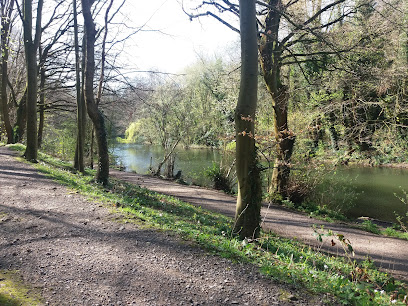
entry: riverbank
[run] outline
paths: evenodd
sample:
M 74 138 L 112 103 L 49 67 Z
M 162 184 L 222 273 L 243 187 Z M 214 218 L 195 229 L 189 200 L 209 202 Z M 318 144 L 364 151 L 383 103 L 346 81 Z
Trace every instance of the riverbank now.
M 306 202 L 335 211 L 339 212 L 353 219 L 364 216 L 396 223 L 394 211 L 401 216 L 405 216 L 408 208 L 394 195 L 403 196 L 403 190 L 408 190 L 408 182 L 406 178 L 408 174 L 408 170 L 380 167 L 367 167 L 334 166 L 321 161 L 316 157 L 310 161 L 308 166 L 299 165 L 294 162 L 291 175 L 294 183 L 294 187 L 305 187 L 301 192 L 305 190 L 309 192 Z M 212 186 L 213 184 L 209 175 L 221 162 L 226 173 L 229 169 L 229 165 L 233 162 L 233 156 L 229 162 L 221 156 L 219 151 L 207 149 L 191 149 L 177 151 L 174 173 L 181 171 L 181 177 L 189 184 L 203 186 Z M 163 158 L 163 152 L 160 147 L 137 145 L 118 145 L 112 153 L 117 156 L 117 164 L 122 166 L 128 171 L 144 174 L 148 172 L 151 161 L 154 169 Z M 267 181 L 271 174 L 264 171 L 265 186 L 269 185 Z M 300 202 L 296 199 L 292 200 L 295 205 Z
M 123 192 L 107 190 L 92 182 L 92 176 L 82 176 L 66 171 L 67 165 L 40 154 L 41 163 L 34 165 L 15 160 L 19 154 L 0 146 L 0 253 L 0 302 L 4 305 L 129 305 L 322 305 L 333 302 L 333 296 L 309 292 L 303 287 L 282 283 L 260 274 L 257 266 L 243 260 L 238 264 L 232 253 L 230 258 L 221 258 L 218 253 L 199 248 L 193 239 L 187 240 L 186 232 L 160 228 L 169 216 L 179 228 L 183 216 L 193 208 L 185 204 L 174 204 L 169 208 L 181 210 L 179 215 L 158 209 L 153 216 L 152 205 L 162 205 L 167 199 L 144 193 L 138 189 L 132 191 L 134 197 L 139 196 L 144 206 L 138 210 L 140 215 L 132 215 L 115 206 L 125 205 Z M 195 216 L 226 225 L 230 222 L 223 217 L 197 210 Z M 44 175 L 60 182 L 71 187 L 64 187 Z M 17 278 L 22 281 L 24 285 L 16 286 Z M 119 188 L 120 184 L 112 185 Z
M 331 223 L 311 218 L 306 214 L 293 211 L 277 205 L 269 205 L 265 204 L 262 209 L 262 226 L 265 231 L 270 230 L 279 235 L 284 237 L 291 238 L 295 237 L 301 241 L 332 254 L 344 254 L 344 250 L 341 244 L 331 245 L 331 238 L 321 242 L 316 240 L 313 225 L 319 228 L 324 228 L 343 235 L 349 239 L 353 245 L 355 257 L 362 260 L 368 257 L 373 258 L 383 269 L 404 279 L 408 280 L 408 258 L 405 258 L 405 253 L 400 250 L 402 246 L 408 253 L 408 241 L 384 237 L 363 231 L 355 227 L 343 222 L 337 222 Z M 197 206 L 224 214 L 231 217 L 235 216 L 235 205 L 236 201 L 235 197 L 226 194 L 218 191 L 202 187 L 181 185 L 174 182 L 145 175 L 141 175 L 113 170 L 110 174 L 114 177 L 127 182 L 138 185 L 153 191 L 173 196 Z
M 73 174 L 68 171 L 60 171 L 54 167 L 58 162 L 48 159 L 35 167 L 37 167 L 60 182 L 91 198 L 111 206 L 113 204 L 125 213 L 122 218 L 114 218 L 123 222 L 125 228 L 132 225 L 154 227 L 166 232 L 170 231 L 179 235 L 190 241 L 195 241 L 210 252 L 243 262 L 251 262 L 259 267 L 265 273 L 271 277 L 285 283 L 289 282 L 298 288 L 305 286 L 315 292 L 327 292 L 344 302 L 372 300 L 387 302 L 390 298 L 387 294 L 387 290 L 398 291 L 398 282 L 388 283 L 389 277 L 372 269 L 372 263 L 368 260 L 361 268 L 351 261 L 339 259 L 331 256 L 326 256 L 319 251 L 322 247 L 310 248 L 298 242 L 293 241 L 293 237 L 289 240 L 270 234 L 264 235 L 262 239 L 251 243 L 238 241 L 229 235 L 232 218 L 230 221 L 221 215 L 215 215 L 200 208 L 189 205 L 169 197 L 154 193 L 113 179 L 112 184 L 106 189 L 92 183 L 92 177 Z M 346 240 L 339 241 L 339 236 L 332 236 L 339 245 Z M 218 203 L 218 199 L 205 201 L 201 198 L 201 202 Z M 281 224 L 290 223 L 278 217 Z M 87 220 L 85 225 L 91 225 L 95 222 Z M 322 240 L 331 239 L 324 236 Z M 66 170 L 65 165 L 59 166 Z M 221 204 L 220 209 L 226 208 Z M 190 193 L 192 197 L 198 196 Z M 404 293 L 405 287 L 401 287 Z M 292 219 L 295 224 L 299 223 Z M 384 293 L 380 294 L 381 289 Z

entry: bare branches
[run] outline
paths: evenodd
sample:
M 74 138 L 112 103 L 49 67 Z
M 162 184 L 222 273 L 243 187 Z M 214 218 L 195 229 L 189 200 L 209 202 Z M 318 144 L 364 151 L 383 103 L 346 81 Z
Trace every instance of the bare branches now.
M 228 7 L 225 7 L 215 1 L 203 1 L 203 3 L 194 10 L 198 10 L 206 5 L 214 6 L 218 11 L 219 13 L 230 12 L 234 14 L 235 16 L 239 16 L 239 13 L 238 6 L 226 0 L 222 0 L 224 3 L 228 5 Z M 208 11 L 201 13 L 194 14 L 187 12 L 185 8 L 184 9 L 184 4 L 182 1 L 182 8 L 184 13 L 192 20 L 200 17 L 204 17 L 209 16 L 215 19 L 232 30 L 237 33 L 240 33 L 240 31 L 230 23 L 220 17 L 216 14 L 210 11 Z

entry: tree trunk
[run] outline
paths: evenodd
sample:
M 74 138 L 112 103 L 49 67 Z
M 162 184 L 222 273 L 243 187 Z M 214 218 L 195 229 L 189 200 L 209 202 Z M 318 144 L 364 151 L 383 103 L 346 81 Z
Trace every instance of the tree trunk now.
M 172 146 L 169 151 L 164 157 L 163 159 L 159 164 L 156 171 L 154 173 L 155 176 L 159 176 L 160 175 L 162 166 L 166 163 L 171 156 L 175 150 L 178 144 L 181 140 L 181 138 L 178 138 L 177 140 Z M 164 148 L 166 152 L 166 148 L 164 146 Z
M 14 127 L 14 141 L 15 143 L 20 142 L 23 140 L 26 124 L 26 120 L 27 116 L 26 111 L 27 91 L 27 88 L 26 88 L 22 97 L 18 105 L 17 112 L 17 116 L 16 121 Z
M 83 98 L 83 94 L 81 92 L 81 83 L 80 66 L 79 43 L 78 34 L 77 11 L 77 1 L 73 0 L 74 12 L 74 31 L 75 57 L 76 79 L 76 89 L 77 111 L 77 144 L 75 153 L 74 168 L 83 173 L 85 172 L 84 159 L 85 135 L 86 114 L 85 103 Z
M 32 0 L 24 0 L 23 12 L 24 26 L 24 41 L 26 61 L 27 73 L 27 143 L 26 150 L 24 155 L 27 160 L 32 161 L 36 161 L 37 159 L 38 144 L 37 131 L 37 57 L 37 51 L 41 33 L 41 19 L 43 3 L 43 0 L 38 1 L 35 35 L 34 40 L 32 37 Z
M 279 43 L 279 31 L 281 14 L 280 10 L 283 6 L 281 0 L 276 0 L 269 3 L 277 9 L 269 9 L 268 13 L 265 20 L 265 33 L 260 36 L 259 46 L 261 57 L 261 67 L 267 89 L 271 96 L 274 113 L 274 127 L 276 146 L 276 156 L 269 192 L 274 194 L 276 199 L 280 200 L 288 196 L 288 188 L 290 169 L 290 164 L 295 138 L 293 132 L 289 130 L 288 123 L 288 98 L 287 87 L 281 83 L 281 61 L 282 47 Z
M 295 139 L 294 133 L 288 129 L 288 112 L 287 114 L 288 101 L 286 87 L 282 85 L 279 92 L 272 95 L 275 96 L 274 115 L 275 140 L 276 142 L 276 156 L 269 192 L 278 196 L 277 200 L 279 201 L 288 197 L 288 188 L 290 173 L 290 165 Z
M 84 20 L 85 38 L 85 47 L 84 51 L 85 61 L 85 71 L 84 92 L 88 115 L 92 121 L 95 129 L 95 133 L 98 150 L 98 168 L 96 177 L 97 181 L 103 184 L 107 184 L 109 175 L 109 160 L 107 140 L 107 135 L 105 125 L 104 118 L 97 105 L 94 98 L 93 87 L 95 70 L 94 47 L 95 49 L 96 33 L 95 26 L 91 12 L 91 7 L 93 3 L 93 0 L 82 0 L 82 8 Z
M 7 92 L 8 80 L 8 69 L 9 47 L 10 16 L 13 9 L 14 4 L 14 0 L 11 0 L 8 8 L 5 7 L 4 1 L 1 1 L 1 25 L 2 29 L 1 34 L 1 42 L 2 60 L 1 93 L 2 117 L 7 136 L 7 143 L 9 144 L 14 142 L 13 128 L 12 127 L 9 116 L 9 112 Z
M 262 196 L 260 174 L 257 158 L 254 135 L 254 125 L 257 102 L 258 68 L 257 36 L 255 2 L 254 0 L 239 0 L 240 10 L 241 56 L 241 74 L 240 91 L 237 106 L 235 112 L 236 146 L 236 164 L 238 183 L 238 193 L 235 220 L 234 233 L 239 235 L 241 239 L 248 238 L 255 238 L 259 236 L 260 228 L 260 212 Z
M 40 87 L 39 89 L 40 93 L 39 114 L 38 136 L 38 148 L 40 148 L 42 143 L 43 135 L 45 120 L 45 88 L 46 76 L 44 67 L 40 67 Z
M 338 140 L 339 142 L 339 136 L 337 131 L 335 127 L 335 120 L 336 122 L 335 114 L 332 112 L 330 112 L 329 117 L 329 131 L 331 142 L 332 149 L 335 153 L 336 152 L 339 150 Z

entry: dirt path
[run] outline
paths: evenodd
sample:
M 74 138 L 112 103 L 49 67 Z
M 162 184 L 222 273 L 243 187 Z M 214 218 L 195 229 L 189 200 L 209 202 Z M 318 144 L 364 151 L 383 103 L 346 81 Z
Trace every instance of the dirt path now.
M 277 284 L 261 276 L 253 266 L 232 263 L 228 260 L 209 255 L 200 249 L 169 235 L 139 228 L 131 224 L 121 224 L 114 221 L 115 217 L 107 208 L 91 202 L 44 177 L 29 165 L 15 161 L 17 153 L 10 151 L 4 147 L 0 147 L 0 269 L 19 270 L 25 281 L 40 289 L 47 305 L 230 305 L 287 305 L 291 304 L 310 305 L 323 305 L 321 296 L 312 296 L 281 284 Z
M 339 242 L 335 246 L 331 246 L 331 238 L 324 239 L 323 244 L 318 243 L 313 233 L 312 225 L 315 224 L 319 227 L 323 225 L 325 229 L 330 229 L 336 233 L 342 234 L 350 240 L 355 252 L 355 257 L 361 259 L 369 257 L 373 259 L 382 269 L 391 273 L 397 278 L 408 280 L 408 241 L 384 237 L 359 230 L 340 223 L 329 223 L 310 218 L 306 215 L 287 210 L 281 207 L 273 205 L 269 207 L 264 206 L 262 210 L 263 228 L 274 232 L 281 236 L 298 239 L 308 244 L 334 254 L 345 254 Z M 181 185 L 173 182 L 147 176 L 123 172 L 112 170 L 112 176 L 164 194 L 172 195 L 198 206 L 225 214 L 229 216 L 233 217 L 235 213 L 235 198 L 224 193 L 217 191 L 199 187 Z

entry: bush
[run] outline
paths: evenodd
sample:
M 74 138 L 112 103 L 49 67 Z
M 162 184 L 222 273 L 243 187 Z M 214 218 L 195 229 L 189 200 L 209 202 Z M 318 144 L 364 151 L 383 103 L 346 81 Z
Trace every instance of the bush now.
M 234 184 L 233 180 L 229 177 L 229 171 L 228 171 L 223 167 L 220 164 L 213 162 L 212 166 L 207 169 L 205 174 L 212 180 L 213 184 L 213 188 L 217 190 L 221 190 L 227 193 L 232 194 L 233 192 L 233 188 Z

